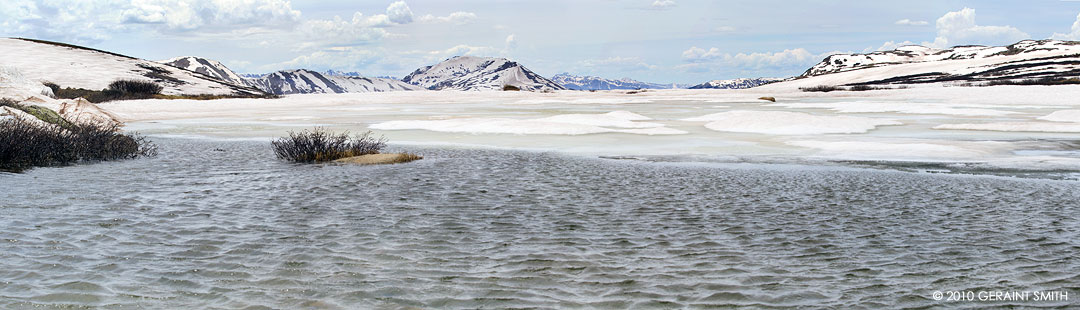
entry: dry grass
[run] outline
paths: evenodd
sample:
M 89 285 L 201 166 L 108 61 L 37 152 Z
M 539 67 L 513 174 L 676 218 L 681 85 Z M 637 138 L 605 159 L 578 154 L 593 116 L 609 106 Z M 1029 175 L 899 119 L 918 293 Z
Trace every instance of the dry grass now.
M 415 154 L 407 153 L 395 153 L 393 154 L 373 154 L 357 156 L 339 159 L 333 162 L 337 163 L 367 165 L 380 164 L 392 164 L 405 163 L 417 160 L 423 159 L 423 157 Z

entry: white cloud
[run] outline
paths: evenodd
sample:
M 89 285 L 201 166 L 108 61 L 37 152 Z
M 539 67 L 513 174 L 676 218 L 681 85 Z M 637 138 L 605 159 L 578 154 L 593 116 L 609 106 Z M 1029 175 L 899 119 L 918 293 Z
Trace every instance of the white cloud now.
M 336 47 L 319 50 L 309 54 L 299 56 L 293 59 L 284 62 L 262 66 L 261 69 L 268 71 L 278 70 L 283 68 L 292 69 L 306 69 L 323 70 L 330 69 L 348 71 L 357 71 L 371 64 L 375 63 L 381 59 L 380 53 L 373 51 L 356 47 Z
M 476 13 L 458 11 L 452 13 L 447 16 L 436 16 L 429 14 L 419 17 L 420 22 L 435 23 L 451 23 L 460 25 L 463 24 L 467 24 L 473 22 L 477 17 Z
M 676 6 L 676 2 L 672 0 L 656 0 L 651 4 L 652 8 L 657 9 L 668 9 L 673 7 Z
M 933 42 L 925 42 L 924 45 L 941 48 L 958 45 L 971 44 L 1002 45 L 1013 43 L 1031 37 L 1027 34 L 1012 26 L 985 26 L 977 25 L 975 19 L 975 9 L 965 8 L 959 11 L 949 12 L 936 21 L 937 36 Z
M 952 46 L 973 44 L 984 45 L 1004 45 L 1013 43 L 1030 38 L 1028 34 L 1016 28 L 1009 26 L 985 26 L 977 24 L 975 10 L 970 8 L 964 8 L 961 10 L 947 13 L 938 19 L 935 24 L 937 35 L 933 41 L 924 41 L 920 45 L 936 48 L 947 48 Z M 889 40 L 876 49 L 877 51 L 890 50 L 906 45 L 916 45 L 910 41 L 897 42 Z M 923 21 L 914 21 L 903 19 L 895 23 L 899 25 L 922 25 Z M 871 51 L 872 47 L 867 49 L 863 52 Z M 1074 29 L 1078 29 L 1079 25 L 1074 25 Z
M 1080 40 L 1080 15 L 1078 15 L 1077 20 L 1073 23 L 1071 28 L 1071 32 L 1067 34 L 1058 33 L 1054 33 L 1051 37 L 1052 39 L 1061 40 Z
M 867 53 L 875 51 L 889 51 L 894 50 L 902 46 L 913 45 L 917 45 L 916 43 L 909 41 L 898 42 L 894 41 L 889 41 L 884 43 L 878 48 L 869 47 L 862 52 Z
M 589 68 L 601 68 L 609 69 L 614 68 L 623 71 L 653 70 L 658 68 L 657 66 L 648 64 L 639 57 L 627 57 L 615 56 L 607 58 L 586 60 L 579 63 L 581 66 Z
M 895 22 L 896 25 L 918 26 L 924 26 L 929 24 L 929 22 L 925 21 L 916 21 L 908 19 L 902 19 Z
M 734 32 L 738 29 L 736 27 L 730 26 L 720 26 L 714 29 L 715 32 L 725 33 L 729 33 Z
M 723 53 L 717 48 L 706 49 L 697 47 L 692 47 L 682 53 L 683 60 L 689 63 L 677 66 L 678 69 L 691 72 L 708 72 L 718 70 L 722 68 L 731 68 L 761 70 L 802 69 L 818 62 L 827 56 L 839 52 L 833 52 L 821 54 L 814 54 L 803 48 L 788 49 L 778 52 L 735 53 Z
M 407 24 L 413 22 L 413 13 L 407 4 L 403 1 L 398 1 L 389 5 L 386 10 L 386 14 L 391 22 L 399 24 Z
M 516 48 L 517 47 L 517 43 L 516 39 L 515 34 L 509 34 L 505 40 L 505 45 L 507 50 L 511 50 Z
M 232 31 L 237 27 L 289 27 L 299 20 L 301 15 L 300 11 L 293 9 L 289 1 L 285 0 L 257 0 L 235 1 L 206 0 L 200 1 L 172 0 L 131 0 L 127 7 L 121 10 L 121 15 L 124 23 L 145 24 L 152 24 L 159 25 L 167 30 L 191 30 L 223 32 Z

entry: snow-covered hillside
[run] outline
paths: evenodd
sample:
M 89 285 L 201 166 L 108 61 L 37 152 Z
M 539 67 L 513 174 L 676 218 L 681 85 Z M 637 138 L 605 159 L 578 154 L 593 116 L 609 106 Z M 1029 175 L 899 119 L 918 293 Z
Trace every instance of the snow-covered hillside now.
M 44 41 L 9 38 L 0 38 L 0 67 L 10 67 L 18 71 L 25 79 L 37 82 L 51 82 L 66 88 L 81 88 L 93 90 L 105 89 L 111 82 L 122 79 L 152 81 L 164 87 L 162 94 L 177 95 L 198 95 L 202 94 L 252 96 L 260 96 L 264 93 L 253 88 L 223 82 L 201 74 L 168 66 L 155 62 L 78 46 Z
M 330 70 L 323 73 L 303 69 L 280 71 L 268 74 L 254 75 L 239 75 L 219 62 L 199 57 L 186 56 L 172 59 L 162 62 L 168 65 L 200 73 L 230 83 L 254 87 L 266 92 L 278 95 L 317 93 L 347 93 L 413 90 L 421 90 L 422 88 L 396 80 L 381 78 L 366 78 L 355 72 L 342 72 Z
M 979 46 L 960 46 L 947 49 L 935 49 L 919 46 L 905 46 L 892 51 L 877 52 L 866 54 L 846 54 L 832 55 L 808 70 L 796 80 L 770 85 L 770 87 L 807 87 L 825 85 L 876 85 L 899 84 L 960 83 L 983 84 L 992 82 L 1011 81 L 1046 78 L 1059 79 L 1080 77 L 1080 41 L 1025 40 L 1012 45 L 995 47 Z
M 271 93 L 280 95 L 293 94 L 324 93 L 349 93 L 422 90 L 420 87 L 392 79 L 359 77 L 353 76 L 329 76 L 314 71 L 301 69 L 301 70 L 278 71 L 250 81 L 258 88 Z
M 167 65 L 200 73 L 230 83 L 247 86 L 255 86 L 249 80 L 236 73 L 221 63 L 216 61 L 199 57 L 187 56 L 183 56 L 159 62 Z
M 690 85 L 680 84 L 673 84 L 653 83 L 643 82 L 627 78 L 616 80 L 592 76 L 578 76 L 569 74 L 564 72 L 556 75 L 551 78 L 552 81 L 571 90 L 603 90 L 626 89 L 679 89 L 686 88 Z
M 516 62 L 501 58 L 465 56 L 457 56 L 432 66 L 423 67 L 404 77 L 402 81 L 433 90 L 503 90 L 503 86 L 514 86 L 524 90 L 564 90 L 564 87 L 529 70 Z
M 740 79 L 722 80 L 714 80 L 701 84 L 690 87 L 688 89 L 745 89 L 776 82 L 782 81 L 785 79 L 777 78 L 738 78 Z

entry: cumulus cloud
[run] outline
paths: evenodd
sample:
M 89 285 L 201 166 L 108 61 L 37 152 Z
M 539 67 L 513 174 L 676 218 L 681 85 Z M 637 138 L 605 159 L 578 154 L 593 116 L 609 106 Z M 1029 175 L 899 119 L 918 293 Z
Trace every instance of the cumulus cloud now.
M 397 1 L 388 6 L 386 10 L 386 14 L 391 22 L 399 24 L 407 24 L 413 22 L 413 13 L 407 4 L 403 1 Z
M 467 24 L 472 22 L 478 17 L 475 13 L 459 11 L 451 13 L 447 16 L 436 16 L 429 14 L 420 17 L 419 20 L 422 22 L 433 23 L 440 23 Z
M 929 24 L 929 22 L 925 21 L 918 21 L 907 19 L 902 19 L 895 22 L 896 25 L 918 26 L 924 26 Z
M 691 47 L 682 53 L 682 58 L 687 63 L 676 67 L 688 72 L 708 72 L 726 68 L 762 70 L 786 70 L 803 69 L 818 62 L 829 55 L 837 53 L 833 52 L 821 54 L 814 54 L 803 48 L 788 49 L 778 52 L 733 53 L 722 53 L 718 48 L 711 48 L 707 49 L 696 47 Z
M 656 0 L 652 3 L 651 7 L 655 9 L 668 9 L 673 7 L 676 6 L 676 2 L 672 0 Z
M 1071 32 L 1066 34 L 1058 33 L 1054 33 L 1051 37 L 1052 39 L 1061 40 L 1080 40 L 1080 15 L 1078 15 L 1077 20 L 1073 23 L 1071 28 Z
M 268 71 L 284 68 L 295 69 L 307 69 L 324 70 L 329 69 L 349 71 L 357 71 L 377 62 L 381 59 L 381 53 L 356 47 L 334 47 L 316 51 L 309 54 L 299 56 L 287 61 L 268 65 L 261 67 Z
M 1030 38 L 1028 34 L 1014 27 L 1008 26 L 986 26 L 977 24 L 975 10 L 970 8 L 963 8 L 962 10 L 949 12 L 936 20 L 935 26 L 937 34 L 933 41 L 924 41 L 920 45 L 936 48 L 947 48 L 952 46 L 973 44 L 982 45 L 1004 45 Z M 890 50 L 906 45 L 915 45 L 916 43 L 909 41 L 887 41 L 875 50 L 877 51 Z M 903 19 L 895 23 L 899 25 L 922 25 L 923 21 L 914 21 Z M 873 51 L 873 46 L 863 51 Z M 1074 26 L 1075 30 L 1080 26 Z
M 949 12 L 936 21 L 937 35 L 934 41 L 924 44 L 929 46 L 941 48 L 958 45 L 969 44 L 1002 45 L 1013 43 L 1031 37 L 1027 34 L 1012 26 L 985 26 L 977 25 L 975 19 L 975 9 L 965 8 L 959 11 Z
M 287 27 L 298 21 L 301 15 L 300 11 L 293 9 L 289 1 L 285 0 L 210 1 L 162 0 L 132 0 L 127 8 L 120 11 L 124 23 L 153 24 L 160 25 L 169 30 L 229 31 L 238 26 L 271 27 Z

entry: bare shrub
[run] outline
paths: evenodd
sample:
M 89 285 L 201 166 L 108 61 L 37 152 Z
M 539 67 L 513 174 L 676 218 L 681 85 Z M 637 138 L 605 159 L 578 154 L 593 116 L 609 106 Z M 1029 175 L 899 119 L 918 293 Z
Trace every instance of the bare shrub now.
M 322 128 L 315 128 L 311 130 L 304 130 L 300 132 L 289 132 L 289 136 L 272 141 L 272 146 L 278 158 L 295 162 L 324 162 L 349 157 L 372 154 L 378 154 L 386 145 L 386 140 L 382 137 L 376 138 L 372 136 L 370 131 L 350 137 L 347 131 L 339 134 L 328 131 Z

